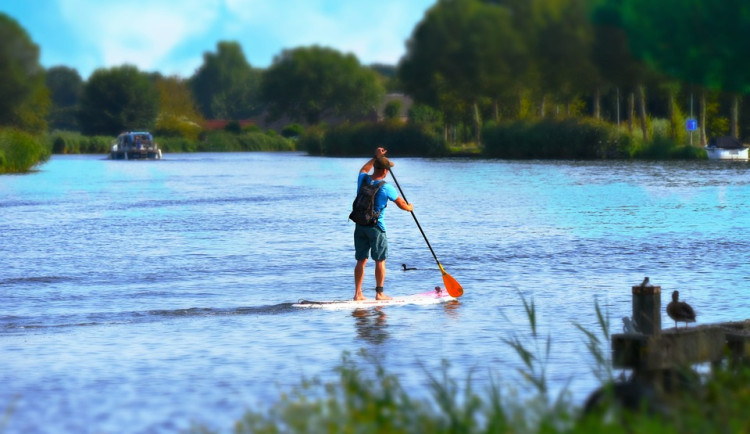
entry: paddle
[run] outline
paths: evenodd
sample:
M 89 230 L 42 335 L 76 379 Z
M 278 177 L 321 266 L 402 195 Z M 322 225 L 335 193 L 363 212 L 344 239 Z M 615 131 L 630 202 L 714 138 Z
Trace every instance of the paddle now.
M 409 212 L 411 214 L 438 266 L 441 272 L 445 287 L 449 295 L 453 297 L 459 297 L 463 295 L 463 288 L 452 276 L 447 273 L 439 261 L 424 232 L 413 211 Z M 404 200 L 408 205 L 408 202 L 391 168 L 389 171 Z

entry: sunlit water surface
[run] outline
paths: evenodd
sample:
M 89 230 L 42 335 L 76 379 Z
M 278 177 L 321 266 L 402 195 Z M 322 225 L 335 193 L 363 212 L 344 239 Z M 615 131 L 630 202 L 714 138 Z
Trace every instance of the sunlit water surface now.
M 377 359 L 416 393 L 426 393 L 427 374 L 438 372 L 443 361 L 460 384 L 470 376 L 478 392 L 499 377 L 504 388 L 527 389 L 518 376 L 519 356 L 503 341 L 515 335 L 534 348 L 522 299 L 535 303 L 541 338 L 551 335 L 552 349 L 546 372 L 554 394 L 567 385 L 574 400 L 581 401 L 597 385 L 582 334 L 574 324 L 596 331 L 595 303 L 599 303 L 617 333 L 622 327 L 620 318 L 631 313 L 630 287 L 647 276 L 664 291 L 662 306 L 675 288 L 696 308 L 700 324 L 750 318 L 749 166 L 743 163 L 583 162 L 394 159 L 396 175 L 434 249 L 447 271 L 465 287 L 465 295 L 455 304 L 338 311 L 296 309 L 290 305 L 300 299 L 341 299 L 353 296 L 353 224 L 347 220 L 362 159 L 315 158 L 300 154 L 174 154 L 153 162 L 107 161 L 98 156 L 55 156 L 35 173 L 0 177 L 0 429 L 9 432 L 174 432 L 198 424 L 225 431 L 249 409 L 262 409 L 305 378 L 333 379 L 344 352 L 368 351 L 363 367 Z M 441 282 L 441 275 L 412 218 L 392 205 L 386 212 L 391 253 L 388 263 L 387 294 L 405 295 L 428 290 Z M 371 263 L 366 278 L 367 296 L 375 296 Z M 400 271 L 402 262 L 419 270 Z M 674 324 L 663 314 L 664 328 Z

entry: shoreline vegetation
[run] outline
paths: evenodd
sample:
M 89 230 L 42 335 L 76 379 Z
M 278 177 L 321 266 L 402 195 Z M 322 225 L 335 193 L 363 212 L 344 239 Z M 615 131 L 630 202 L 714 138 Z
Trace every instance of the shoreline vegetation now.
M 349 123 L 331 127 L 317 125 L 305 129 L 298 125 L 288 126 L 280 134 L 273 130 L 263 131 L 254 126 L 243 128 L 232 124 L 224 129 L 204 132 L 194 139 L 176 136 L 155 137 L 164 153 L 203 152 L 277 152 L 300 151 L 319 156 L 365 156 L 377 145 L 385 146 L 394 155 L 416 157 L 462 157 L 516 159 L 578 159 L 582 160 L 613 159 L 706 159 L 706 151 L 702 147 L 680 144 L 669 138 L 666 129 L 666 123 L 653 122 L 651 139 L 646 142 L 626 130 L 605 122 L 591 119 L 566 119 L 558 120 L 543 119 L 532 121 L 489 122 L 482 129 L 482 146 L 474 143 L 451 144 L 442 137 L 438 125 L 420 125 L 396 121 Z M 52 154 L 107 154 L 115 137 L 100 135 L 89 136 L 70 131 L 55 131 L 42 135 L 34 135 L 14 129 L 0 129 L 0 173 L 23 173 L 48 160 Z
M 220 130 L 207 133 L 196 139 L 192 139 L 181 137 L 154 137 L 156 141 L 164 153 L 201 152 L 240 152 L 263 151 L 295 151 L 294 142 L 277 134 L 273 130 L 266 132 L 254 131 L 231 132 Z M 77 132 L 61 131 L 55 131 L 45 136 L 45 142 L 53 154 L 108 154 L 115 138 L 107 136 L 86 136 Z
M 534 302 L 523 299 L 530 330 L 503 340 L 520 359 L 519 384 L 515 386 L 493 374 L 484 390 L 472 389 L 470 369 L 463 386 L 448 374 L 450 366 L 444 361 L 436 374 L 423 370 L 428 393 L 419 395 L 403 386 L 396 375 L 387 372 L 382 361 L 362 351 L 356 357 L 345 352 L 339 365 L 334 370 L 339 378 L 325 383 L 317 379 L 305 380 L 267 407 L 249 410 L 234 425 L 234 433 L 299 433 L 322 432 L 396 433 L 666 433 L 748 432 L 746 409 L 750 401 L 745 385 L 750 378 L 750 368 L 745 364 L 722 363 L 707 373 L 699 374 L 688 367 L 678 373 L 682 381 L 666 385 L 652 385 L 624 379 L 624 372 L 616 378 L 609 361 L 610 320 L 595 303 L 599 330 L 589 330 L 577 324 L 592 360 L 591 370 L 601 384 L 582 405 L 576 404 L 565 386 L 556 394 L 551 392 L 546 374 L 553 343 L 549 334 L 541 333 Z M 189 432 L 204 434 L 215 431 L 197 424 Z
M 0 128 L 0 174 L 13 173 L 24 173 L 29 171 L 35 166 L 45 162 L 51 157 L 51 149 L 40 136 L 36 136 L 16 129 L 6 128 Z

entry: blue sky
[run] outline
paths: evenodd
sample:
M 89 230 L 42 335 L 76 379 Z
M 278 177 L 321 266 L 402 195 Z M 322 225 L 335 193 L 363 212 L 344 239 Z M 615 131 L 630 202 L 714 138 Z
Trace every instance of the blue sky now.
M 45 67 L 64 65 L 75 68 L 85 80 L 97 68 L 132 64 L 144 71 L 157 71 L 167 75 L 191 76 L 202 63 L 203 52 L 215 52 L 218 41 L 236 41 L 240 43 L 250 64 L 262 68 L 268 67 L 275 56 L 285 49 L 316 44 L 355 54 L 362 64 L 381 63 L 396 64 L 405 51 L 405 44 L 416 25 L 436 0 L 0 0 L 0 11 L 12 17 L 22 25 L 41 49 L 41 64 Z

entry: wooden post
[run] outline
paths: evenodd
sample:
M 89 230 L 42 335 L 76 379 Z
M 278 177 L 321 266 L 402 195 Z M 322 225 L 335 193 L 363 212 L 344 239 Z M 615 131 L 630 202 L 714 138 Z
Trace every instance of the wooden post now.
M 632 287 L 632 319 L 636 324 L 640 332 L 646 335 L 657 335 L 661 333 L 661 287 L 649 285 L 647 286 L 640 285 Z

